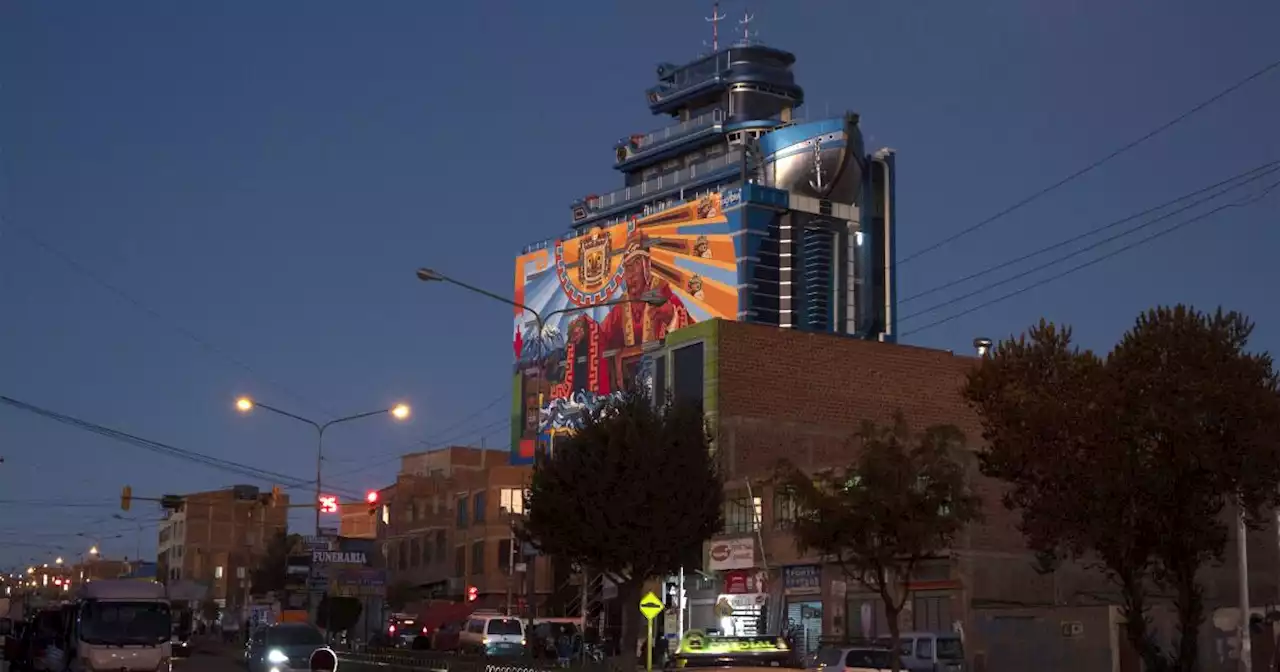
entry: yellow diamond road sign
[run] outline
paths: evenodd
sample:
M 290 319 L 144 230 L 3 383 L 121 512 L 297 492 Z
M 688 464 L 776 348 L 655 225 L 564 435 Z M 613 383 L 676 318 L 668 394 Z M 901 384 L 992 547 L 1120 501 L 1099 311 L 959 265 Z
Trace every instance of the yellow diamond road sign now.
M 640 601 L 639 606 L 640 610 L 647 620 L 651 620 L 657 616 L 664 608 L 663 602 L 652 592 L 648 592 Z

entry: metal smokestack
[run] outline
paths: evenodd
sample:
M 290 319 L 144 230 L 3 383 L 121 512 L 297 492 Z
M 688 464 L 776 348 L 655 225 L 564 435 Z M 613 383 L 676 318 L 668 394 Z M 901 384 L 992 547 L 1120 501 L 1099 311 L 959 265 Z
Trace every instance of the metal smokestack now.
M 977 352 L 978 356 L 984 358 L 989 356 L 991 351 L 992 345 L 991 339 L 984 337 L 978 337 L 973 340 L 973 345 Z

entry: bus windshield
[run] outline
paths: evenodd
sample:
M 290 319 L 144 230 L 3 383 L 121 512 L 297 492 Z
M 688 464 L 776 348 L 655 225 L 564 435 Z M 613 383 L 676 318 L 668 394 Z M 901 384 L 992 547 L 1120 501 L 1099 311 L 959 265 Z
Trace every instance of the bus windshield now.
M 169 605 L 161 602 L 101 601 L 89 600 L 82 605 L 80 613 L 80 639 L 89 644 L 134 645 L 157 645 L 169 641 L 171 634 L 171 618 Z

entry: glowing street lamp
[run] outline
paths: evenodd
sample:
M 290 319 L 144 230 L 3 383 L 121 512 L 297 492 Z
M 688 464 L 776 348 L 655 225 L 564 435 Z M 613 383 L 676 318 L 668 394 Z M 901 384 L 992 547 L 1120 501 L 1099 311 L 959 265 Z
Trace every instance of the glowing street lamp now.
M 323 439 L 325 431 L 332 425 L 386 414 L 399 421 L 407 420 L 412 413 L 408 404 L 400 403 L 391 407 L 342 417 L 324 422 L 319 422 L 257 401 L 245 395 L 236 399 L 235 406 L 240 412 L 247 413 L 255 409 L 262 409 L 310 426 L 317 431 L 317 467 L 315 483 L 316 489 L 315 533 L 320 536 L 320 527 L 322 488 Z

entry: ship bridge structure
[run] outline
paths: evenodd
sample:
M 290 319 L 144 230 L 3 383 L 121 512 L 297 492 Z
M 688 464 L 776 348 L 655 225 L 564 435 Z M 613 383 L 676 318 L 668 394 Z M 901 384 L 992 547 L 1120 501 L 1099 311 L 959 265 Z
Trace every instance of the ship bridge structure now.
M 658 64 L 655 83 L 644 90 L 644 101 L 660 122 L 622 135 L 609 154 L 622 185 L 573 198 L 564 233 L 527 245 L 515 259 L 515 301 L 551 319 L 538 319 L 520 308 L 513 312 L 517 378 L 512 441 L 525 445 L 559 427 L 571 428 L 581 414 L 640 375 L 652 381 L 664 374 L 650 365 L 668 335 L 704 321 L 727 319 L 871 340 L 895 341 L 897 329 L 895 282 L 895 153 L 889 149 L 866 151 L 857 113 L 814 119 L 805 114 L 805 93 L 792 72 L 797 56 L 747 38 L 683 64 Z

